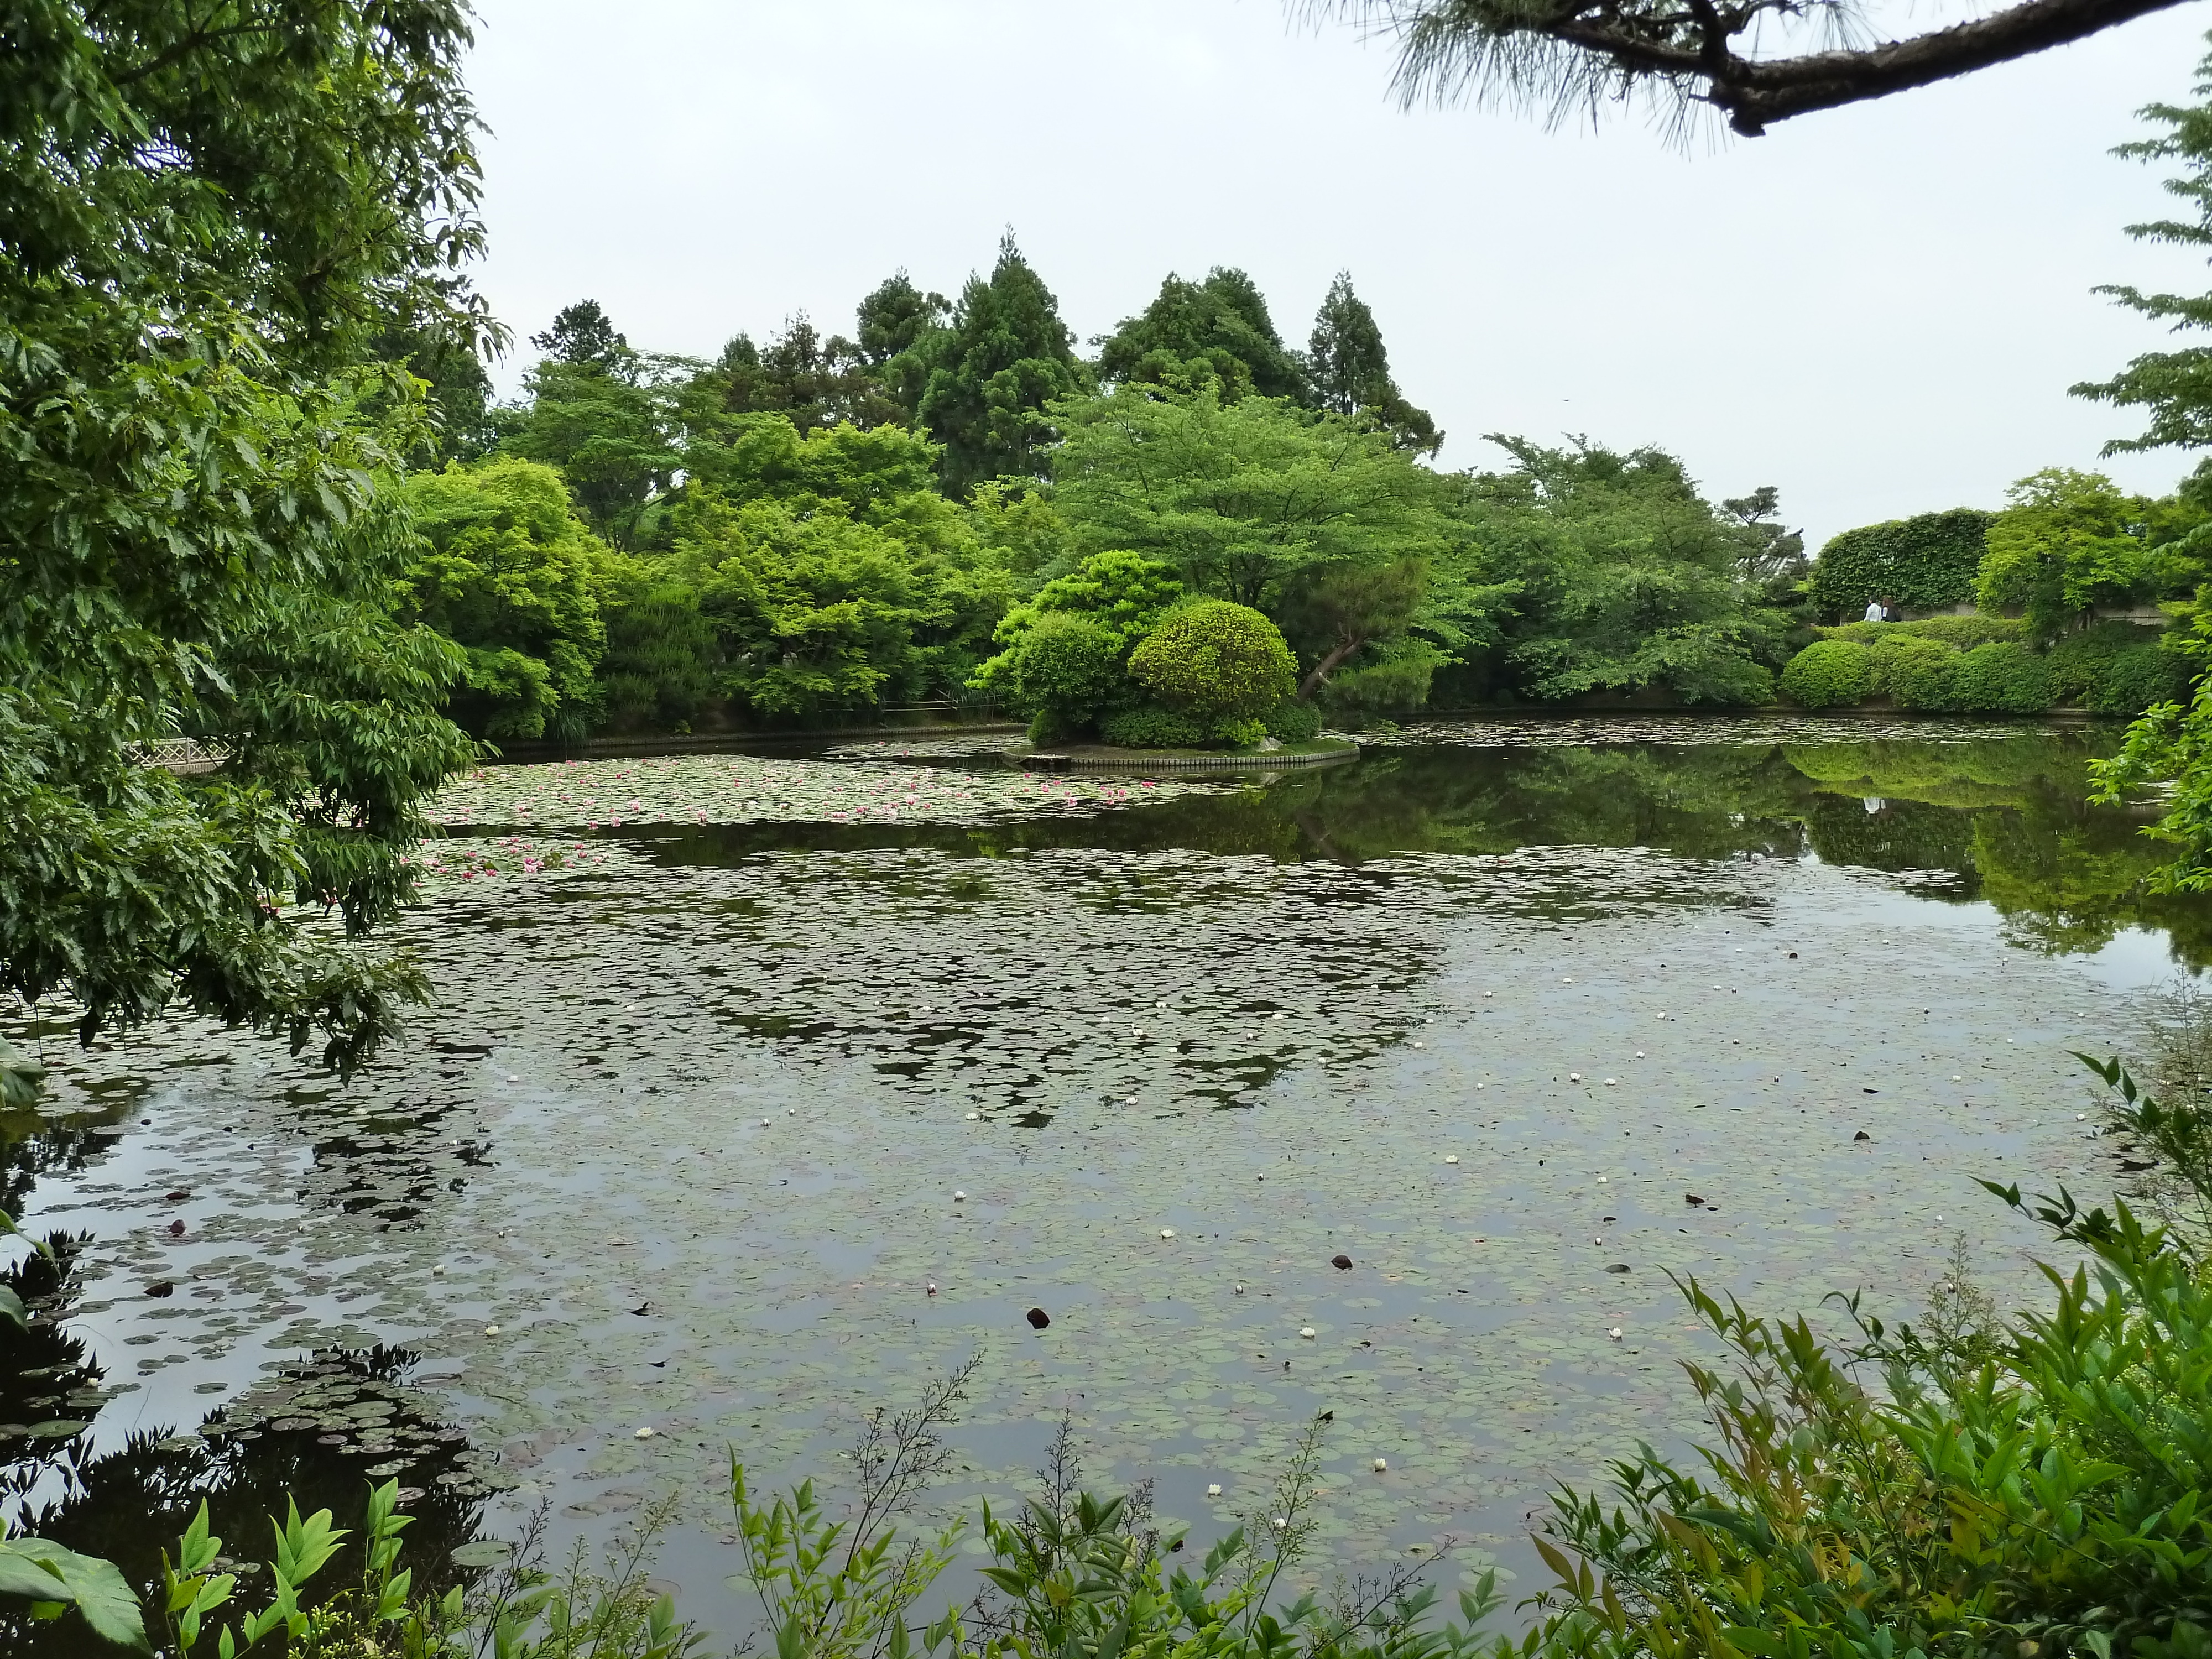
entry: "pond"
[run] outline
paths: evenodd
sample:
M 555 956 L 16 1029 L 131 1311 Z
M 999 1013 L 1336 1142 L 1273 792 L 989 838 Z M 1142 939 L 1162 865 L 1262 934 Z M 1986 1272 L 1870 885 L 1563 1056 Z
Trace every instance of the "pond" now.
M 1223 782 L 1025 776 L 981 737 L 495 769 L 455 784 L 404 937 L 441 995 L 405 1042 L 343 1085 L 261 1039 L 184 1022 L 80 1052 L 61 1017 L 21 1032 L 56 1073 L 46 1108 L 7 1124 L 7 1200 L 33 1231 L 86 1235 L 64 1279 L 29 1274 L 58 1319 L 3 1352 L 0 1431 L 9 1502 L 69 1543 L 138 1561 L 210 1491 L 234 1537 L 289 1485 L 345 1510 L 368 1474 L 407 1483 L 427 1563 L 546 1504 L 553 1537 L 601 1537 L 671 1492 L 679 1506 L 658 1569 L 726 1637 L 744 1625 L 726 1538 L 728 1455 L 760 1486 L 838 1476 L 860 1415 L 979 1355 L 942 1504 L 1021 1494 L 1064 1417 L 1098 1486 L 1152 1480 L 1158 1514 L 1206 1539 L 1261 1502 L 1307 1417 L 1330 1410 L 1318 1576 L 1453 1541 L 1445 1585 L 1493 1560 L 1536 1587 L 1522 1534 L 1556 1481 L 1589 1482 L 1640 1439 L 1678 1447 L 1699 1427 L 1679 1362 L 1712 1352 L 1671 1278 L 1790 1313 L 1863 1285 L 1884 1317 L 1916 1319 L 1960 1247 L 2001 1301 L 2030 1298 L 2039 1239 L 1973 1186 L 1978 1175 L 2103 1194 L 2126 1182 L 2072 1050 L 2129 1047 L 2150 992 L 2212 959 L 2212 906 L 2144 894 L 2159 855 L 2135 814 L 2084 806 L 2085 764 L 2113 735 L 2060 726 L 1679 717 L 1434 724 L 1373 741 L 1355 765 Z

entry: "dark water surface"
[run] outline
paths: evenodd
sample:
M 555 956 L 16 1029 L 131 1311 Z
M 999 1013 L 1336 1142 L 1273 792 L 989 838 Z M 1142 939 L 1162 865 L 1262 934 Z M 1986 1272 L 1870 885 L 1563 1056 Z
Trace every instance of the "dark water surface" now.
M 1161 1515 L 1209 1536 L 1261 1500 L 1307 1415 L 1333 1410 L 1322 1573 L 1455 1537 L 1458 1565 L 1527 1569 L 1522 1522 L 1555 1480 L 1587 1480 L 1640 1438 L 1675 1444 L 1698 1427 L 1677 1362 L 1710 1351 L 1666 1277 L 1683 1273 L 1778 1312 L 1866 1284 L 1885 1316 L 1916 1317 L 1960 1233 L 2001 1299 L 2031 1296 L 2030 1235 L 1972 1186 L 1978 1173 L 2103 1193 L 2124 1178 L 2088 1139 L 2095 1113 L 2069 1048 L 2125 1047 L 2142 1024 L 2141 995 L 2212 957 L 2212 907 L 2150 896 L 2142 816 L 2084 806 L 2085 764 L 2110 736 L 2040 726 L 1685 720 L 1424 727 L 1343 769 L 1075 800 L 972 750 L 853 749 L 762 766 L 740 757 L 500 770 L 455 797 L 475 823 L 448 847 L 502 872 L 433 881 L 404 930 L 443 999 L 406 1042 L 343 1087 L 252 1036 L 185 1023 L 79 1053 L 61 1016 L 32 1031 L 57 1079 L 49 1109 L 5 1123 L 8 1202 L 35 1232 L 84 1235 L 64 1277 L 26 1269 L 51 1314 L 27 1340 L 0 1334 L 0 1446 L 11 1504 L 57 1537 L 136 1564 L 212 1492 L 220 1533 L 246 1539 L 288 1486 L 346 1513 L 364 1476 L 414 1487 L 424 1566 L 544 1500 L 557 1534 L 601 1534 L 671 1489 L 685 1506 L 661 1565 L 690 1613 L 734 1633 L 723 1472 L 732 1447 L 762 1485 L 838 1474 L 859 1413 L 980 1352 L 946 1504 L 1024 1491 L 1054 1421 L 1070 1416 L 1100 1486 L 1154 1479 Z M 526 876 L 507 852 L 521 835 L 566 862 Z M 878 819 L 819 804 L 865 775 Z

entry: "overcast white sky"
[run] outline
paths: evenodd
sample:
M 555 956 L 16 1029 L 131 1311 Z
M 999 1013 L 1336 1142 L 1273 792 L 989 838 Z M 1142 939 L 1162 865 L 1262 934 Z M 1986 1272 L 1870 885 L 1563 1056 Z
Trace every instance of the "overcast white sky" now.
M 1634 117 L 1554 132 L 1523 116 L 1398 108 L 1384 45 L 1291 24 L 1281 0 L 482 0 L 471 82 L 488 122 L 485 294 L 518 337 L 502 385 L 561 304 L 594 296 L 638 348 L 712 355 L 740 328 L 763 338 L 794 311 L 848 333 L 856 300 L 896 268 L 951 295 L 1011 225 L 1083 341 L 1145 306 L 1165 273 L 1239 264 L 1260 282 L 1285 338 L 1301 346 L 1332 273 L 1346 268 L 1380 320 L 1401 386 L 1449 432 L 1441 465 L 1494 465 L 1492 430 L 1671 448 L 1716 496 L 1772 483 L 1814 544 L 1848 526 L 1958 504 L 1995 505 L 2008 481 L 2045 465 L 2087 465 L 2129 418 L 2064 393 L 2168 337 L 2088 290 L 2100 282 L 2201 290 L 2211 284 L 2201 258 L 2129 241 L 2122 225 L 2166 211 L 2154 169 L 2106 153 L 2141 131 L 2139 106 L 2187 99 L 2212 9 L 2192 3 L 2014 66 L 1683 153 Z M 2191 461 L 2173 453 L 2101 464 L 2133 489 L 2167 489 Z M 1880 17 L 1892 34 L 1928 25 L 1924 7 Z

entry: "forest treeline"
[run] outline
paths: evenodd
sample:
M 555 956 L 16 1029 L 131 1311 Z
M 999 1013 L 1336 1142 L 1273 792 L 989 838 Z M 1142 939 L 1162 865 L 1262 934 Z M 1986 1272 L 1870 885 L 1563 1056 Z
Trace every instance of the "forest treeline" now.
M 1432 706 L 1541 704 L 1621 696 L 1707 706 L 1759 705 L 1802 689 L 1816 705 L 1889 695 L 1907 707 L 2025 709 L 2064 697 L 2124 714 L 2186 688 L 2180 659 L 2150 659 L 2160 629 L 2106 629 L 2095 683 L 2026 660 L 2103 610 L 2188 599 L 2211 572 L 2197 544 L 2211 497 L 2200 478 L 2161 501 L 2127 496 L 2100 475 L 2053 469 L 2021 482 L 2002 511 L 1960 510 L 1845 532 L 1810 562 L 1770 487 L 1715 501 L 1667 452 L 1492 435 L 1502 467 L 1446 472 L 1430 465 L 1443 434 L 1399 388 L 1376 319 L 1343 274 L 1329 288 L 1303 350 L 1286 344 L 1256 283 L 1236 269 L 1165 279 L 1150 305 L 1080 352 L 1052 293 L 1010 238 L 953 300 L 895 274 L 858 303 L 851 337 L 794 317 L 763 340 L 739 332 L 713 362 L 636 349 L 593 301 L 570 305 L 540 334 L 520 398 L 498 404 L 473 355 L 416 351 L 444 428 L 405 486 L 423 543 L 401 605 L 468 651 L 455 716 L 494 740 L 840 722 L 890 707 L 998 700 L 1024 712 L 1021 678 L 987 669 L 1037 592 L 1111 552 L 1162 566 L 1184 601 L 1217 599 L 1257 609 L 1280 629 L 1295 659 L 1298 699 L 1324 719 L 1352 724 Z M 1836 647 L 1783 679 L 1820 624 L 1855 618 L 1870 598 L 1928 610 L 1963 605 L 2026 618 L 2026 640 L 1941 683 L 1834 667 Z
M 1103 553 L 1134 554 L 1170 571 L 1182 594 L 1259 609 L 1288 639 L 1304 699 L 1337 719 L 1399 714 L 1430 702 L 1552 701 L 1649 685 L 1698 704 L 1762 703 L 1804 631 L 1802 543 L 1780 522 L 1772 489 L 1714 503 L 1666 453 L 1502 438 L 1504 467 L 1451 473 L 1427 465 L 1443 435 L 1397 386 L 1378 325 L 1346 276 L 1331 285 L 1303 350 L 1285 343 L 1256 284 L 1237 270 L 1166 278 L 1149 306 L 1080 354 L 1050 291 L 1010 240 L 953 301 L 895 275 L 859 303 L 850 338 L 796 317 L 763 341 L 741 332 L 711 362 L 637 349 L 593 301 L 573 304 L 531 342 L 538 356 L 515 403 L 492 404 L 481 366 L 466 354 L 415 354 L 445 422 L 441 455 L 422 455 L 405 486 L 423 543 L 402 607 L 465 647 L 470 665 L 454 713 L 494 739 L 832 721 L 903 703 L 974 701 L 1008 614 Z

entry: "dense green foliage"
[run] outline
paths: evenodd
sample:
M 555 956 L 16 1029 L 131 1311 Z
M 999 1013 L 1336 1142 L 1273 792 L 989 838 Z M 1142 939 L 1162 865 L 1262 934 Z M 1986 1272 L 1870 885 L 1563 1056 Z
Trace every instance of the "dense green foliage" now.
M 2021 640 L 2027 637 L 2027 625 L 2022 619 L 1977 613 L 1963 615 L 1942 615 L 1901 623 L 1872 623 L 1858 621 L 1815 630 L 1821 638 L 1849 640 L 1869 645 L 1879 639 L 1899 636 L 1931 639 L 1964 649 L 1995 641 Z
M 2004 713 L 2035 713 L 2050 708 L 2052 699 L 2051 676 L 2042 658 L 2017 642 L 1993 641 L 1962 653 L 1953 673 L 1953 694 L 1960 708 Z
M 1242 270 L 1217 268 L 1195 284 L 1170 273 L 1152 304 L 1101 343 L 1097 374 L 1104 383 L 1142 382 L 1186 388 L 1208 376 L 1220 383 L 1223 396 L 1233 402 L 1249 395 L 1304 401 L 1310 395 L 1304 368 L 1279 338 L 1258 286 Z
M 2076 384 L 2074 393 L 2148 414 L 2149 428 L 2137 436 L 2108 442 L 2106 453 L 2174 447 L 2198 451 L 2212 446 L 2212 349 L 2199 345 L 2139 356 L 2109 381 Z M 2179 162 L 2184 170 L 2165 181 L 2165 190 L 2194 212 L 2195 218 L 2163 218 L 2126 227 L 2129 236 L 2156 245 L 2212 249 L 2212 56 L 2198 64 L 2195 105 L 2151 104 L 2141 113 L 2166 131 L 2154 137 L 2118 146 L 2115 155 L 2140 161 Z M 2146 293 L 2133 285 L 2118 284 L 2100 290 L 2178 332 L 2212 327 L 2212 295 Z
M 1990 525 L 1976 585 L 1976 599 L 1984 610 L 2021 609 L 2031 638 L 2039 642 L 2049 641 L 2095 605 L 2124 604 L 2142 590 L 2151 575 L 2150 553 L 2138 526 L 2138 507 L 2103 476 L 2051 467 L 2020 481 L 2008 491 L 2008 508 Z
M 1870 599 L 1879 599 L 1910 609 L 1942 609 L 1972 599 L 1993 514 L 1963 507 L 1846 531 L 1832 538 L 1822 549 L 1812 568 L 1812 598 L 1820 613 L 1844 621 L 1860 615 Z
M 958 495 L 979 482 L 1006 476 L 1037 477 L 1046 471 L 1045 453 L 1056 434 L 1044 411 L 1048 404 L 1084 387 L 1089 373 L 1075 356 L 1072 336 L 1060 318 L 1056 300 L 1007 236 L 989 279 L 971 276 L 955 307 L 949 328 L 932 334 L 913 349 L 928 371 L 915 404 L 915 419 L 945 446 L 944 476 L 947 490 Z
M 1822 640 L 1807 647 L 1788 661 L 1778 683 L 1784 696 L 1802 707 L 1816 709 L 1856 703 L 1869 695 L 1872 683 L 1871 653 L 1868 646 L 1851 640 Z
M 1517 464 L 1511 472 L 1473 480 L 1469 509 L 1492 570 L 1514 572 L 1513 617 L 1503 625 L 1505 659 L 1522 695 L 1546 702 L 1656 685 L 1692 703 L 1734 705 L 1765 703 L 1786 655 L 1786 619 L 1737 576 L 1742 539 L 1697 493 L 1678 461 L 1654 449 L 1620 454 L 1591 445 L 1555 450 L 1519 440 L 1498 438 Z
M 1006 648 L 977 671 L 976 684 L 997 689 L 1018 709 L 1035 717 L 1031 732 L 1041 740 L 1096 735 L 1110 744 L 1130 748 L 1171 748 L 1255 744 L 1268 733 L 1261 720 L 1289 701 L 1296 688 L 1295 662 L 1279 629 L 1261 612 L 1225 600 L 1185 600 L 1170 567 L 1127 552 L 1109 552 L 1088 558 L 1076 572 L 1047 585 L 1032 601 L 1009 612 L 997 632 Z
M 1127 660 L 1130 677 L 1167 708 L 1206 720 L 1253 720 L 1289 698 L 1296 688 L 1295 665 L 1279 629 L 1261 613 L 1227 600 L 1196 601 L 1171 611 L 1133 647 Z
M 1108 554 L 1162 566 L 1164 588 L 1112 623 L 1126 648 L 1172 597 L 1224 599 L 1258 610 L 1284 633 L 1312 717 L 1358 722 L 1419 709 L 1442 683 L 1458 698 L 1529 702 L 1630 691 L 1711 703 L 1765 701 L 1785 650 L 1802 549 L 1768 487 L 1714 506 L 1658 451 L 1551 453 L 1517 444 L 1510 473 L 1441 475 L 1419 462 L 1435 434 L 1398 392 L 1374 315 L 1340 276 L 1323 301 L 1307 352 L 1284 346 L 1258 288 L 1240 270 L 1167 279 L 1152 304 L 1079 361 L 1048 289 L 1009 240 L 954 306 L 897 274 L 860 301 L 854 337 L 823 336 L 801 315 L 761 347 L 740 334 L 713 364 L 639 352 L 592 301 L 572 305 L 533 341 L 543 352 L 520 404 L 490 412 L 491 456 L 536 459 L 562 471 L 583 525 L 598 541 L 598 695 L 545 700 L 544 734 L 568 739 L 595 720 L 630 729 L 853 720 L 892 704 L 998 698 L 1032 714 L 1066 704 L 1040 659 L 1017 692 L 1014 653 L 1030 621 L 1071 600 L 1084 562 Z M 532 729 L 537 684 L 501 648 L 550 665 L 542 649 L 477 630 L 477 680 L 457 712 L 511 735 Z
M 471 748 L 438 712 L 462 658 L 434 633 L 394 620 L 388 596 L 415 552 L 393 476 L 429 442 L 418 383 L 359 363 L 395 335 L 473 345 L 482 319 L 452 271 L 479 250 L 473 114 L 458 76 L 467 32 L 447 0 L 111 8 L 39 0 L 10 9 L 0 63 L 0 991 L 31 1001 L 58 991 L 79 1003 L 86 1036 L 180 1005 L 230 1021 L 282 1028 L 344 1064 L 386 1034 L 419 974 L 305 928 L 285 900 L 335 906 L 355 936 L 389 919 L 413 890 L 403 855 L 423 830 L 418 803 Z M 233 759 L 218 776 L 193 781 L 139 763 L 139 747 L 185 732 L 227 742 Z M 0 1044 L 11 1097 L 26 1076 Z
M 408 478 L 404 495 L 422 545 L 399 588 L 401 617 L 434 628 L 467 651 L 468 664 L 451 705 L 456 720 L 493 738 L 535 738 L 548 733 L 579 738 L 599 723 L 604 693 L 596 675 L 606 645 L 600 600 L 611 573 L 612 558 L 573 514 L 562 478 L 550 466 L 503 458 L 467 471 L 456 466 Z

